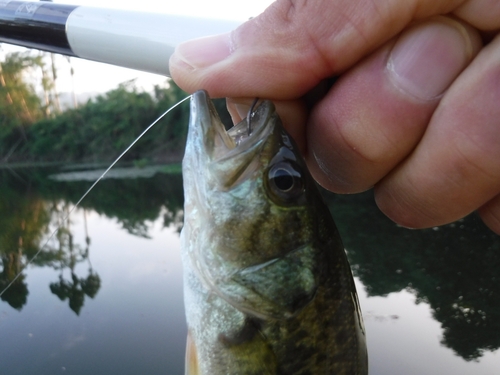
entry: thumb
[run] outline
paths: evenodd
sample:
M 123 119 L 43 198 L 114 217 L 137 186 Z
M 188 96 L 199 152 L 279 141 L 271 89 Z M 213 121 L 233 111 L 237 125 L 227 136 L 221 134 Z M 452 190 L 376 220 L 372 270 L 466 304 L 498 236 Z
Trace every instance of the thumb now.
M 412 20 L 450 11 L 450 1 L 406 0 L 387 0 L 381 3 L 370 0 L 319 0 L 311 1 L 277 0 L 259 16 L 248 21 L 230 33 L 189 41 L 178 46 L 170 61 L 170 69 L 173 80 L 188 93 L 202 88 L 208 90 L 212 97 L 262 97 L 270 99 L 291 99 L 300 97 L 324 79 L 340 73 L 398 33 Z

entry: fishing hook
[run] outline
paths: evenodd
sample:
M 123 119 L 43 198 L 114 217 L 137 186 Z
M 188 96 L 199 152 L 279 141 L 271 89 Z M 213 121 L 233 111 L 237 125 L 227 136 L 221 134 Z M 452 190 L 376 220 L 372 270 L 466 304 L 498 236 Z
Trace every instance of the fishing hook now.
M 247 126 L 248 132 L 247 136 L 251 136 L 250 135 L 252 131 L 251 122 L 252 115 L 254 114 L 254 110 L 257 103 L 258 103 L 259 99 L 257 96 L 253 101 L 247 114 L 246 121 L 247 119 Z

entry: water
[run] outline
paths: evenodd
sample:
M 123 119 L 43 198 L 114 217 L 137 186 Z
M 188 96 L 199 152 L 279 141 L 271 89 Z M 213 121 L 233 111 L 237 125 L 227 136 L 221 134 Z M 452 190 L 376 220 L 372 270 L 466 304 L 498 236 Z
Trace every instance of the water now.
M 19 264 L 36 252 L 52 228 L 62 223 L 64 229 L 28 268 L 0 302 L 0 362 L 2 375 L 91 374 L 160 374 L 183 375 L 186 330 L 182 298 L 182 275 L 178 234 L 182 221 L 182 180 L 179 174 L 165 173 L 162 167 L 144 170 L 126 169 L 101 182 L 72 215 L 69 223 L 63 221 L 64 215 L 91 183 L 91 172 L 77 175 L 49 169 L 0 170 L 0 285 L 4 285 L 19 268 Z M 379 213 L 369 192 L 361 195 L 327 198 L 345 243 L 355 275 L 366 325 L 371 375 L 497 374 L 500 364 L 500 237 L 491 233 L 473 216 L 449 226 L 421 231 L 410 231 L 396 226 Z

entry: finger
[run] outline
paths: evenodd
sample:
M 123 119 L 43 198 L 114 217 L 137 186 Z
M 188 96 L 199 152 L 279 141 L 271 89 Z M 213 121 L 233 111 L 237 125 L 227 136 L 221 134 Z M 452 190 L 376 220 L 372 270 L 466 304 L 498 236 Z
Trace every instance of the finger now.
M 304 122 L 306 124 L 308 112 L 304 103 L 300 100 L 294 100 L 292 101 L 275 101 L 273 102 L 284 126 L 297 144 L 301 153 L 305 154 L 306 147 Z M 235 125 L 247 116 L 250 107 L 254 99 L 242 98 L 227 98 L 227 109 Z
M 402 225 L 416 228 L 440 225 L 462 217 L 488 202 L 500 192 L 500 36 L 485 47 L 449 89 L 441 101 L 421 142 L 408 159 L 376 187 L 375 196 L 379 207 L 391 218 Z
M 220 97 L 260 97 L 274 99 L 299 98 L 323 79 L 341 72 L 397 34 L 413 20 L 450 12 L 462 1 L 436 0 L 387 0 L 383 2 L 375 2 L 371 0 L 322 0 L 308 1 L 276 0 L 265 12 L 243 24 L 232 33 L 192 41 L 179 45 L 170 60 L 170 69 L 173 79 L 180 87 L 189 92 L 202 88 L 208 90 L 210 95 Z
M 459 17 L 473 26 L 481 30 L 486 31 L 498 30 L 500 27 L 500 2 L 493 0 L 467 0 L 453 12 L 458 17 Z
M 498 195 L 493 199 L 491 200 L 483 206 L 478 210 L 481 218 L 488 227 L 496 233 L 500 235 L 500 195 Z
M 468 26 L 446 17 L 438 17 L 417 24 L 406 31 L 396 40 L 392 41 L 343 76 L 335 85 L 330 92 L 313 110 L 307 128 L 308 149 L 307 160 L 311 171 L 316 180 L 327 189 L 340 193 L 353 193 L 366 190 L 374 185 L 406 157 L 421 139 L 430 118 L 439 101 L 440 96 L 466 66 L 482 45 L 478 33 Z

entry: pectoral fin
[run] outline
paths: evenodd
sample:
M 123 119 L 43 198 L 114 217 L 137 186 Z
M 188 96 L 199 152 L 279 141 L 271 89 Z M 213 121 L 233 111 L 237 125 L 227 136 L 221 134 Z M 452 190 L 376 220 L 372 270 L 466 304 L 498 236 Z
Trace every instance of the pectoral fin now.
M 186 347 L 185 366 L 185 375 L 201 375 L 199 368 L 197 350 L 194 340 L 192 339 L 190 331 L 188 331 Z

